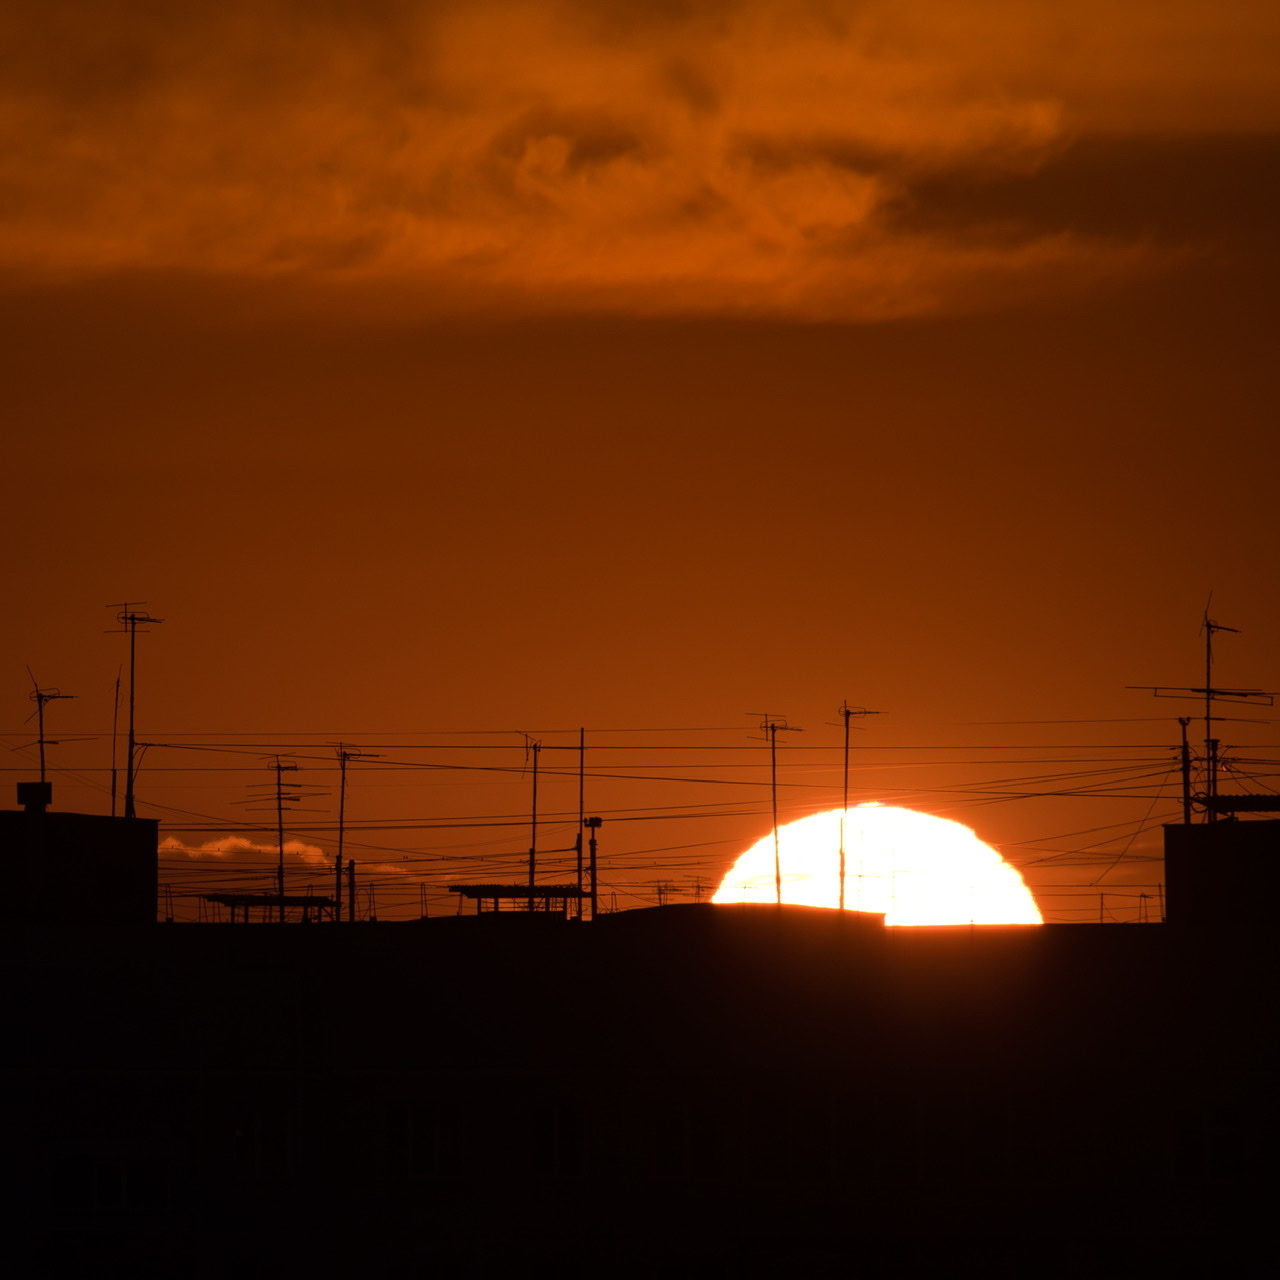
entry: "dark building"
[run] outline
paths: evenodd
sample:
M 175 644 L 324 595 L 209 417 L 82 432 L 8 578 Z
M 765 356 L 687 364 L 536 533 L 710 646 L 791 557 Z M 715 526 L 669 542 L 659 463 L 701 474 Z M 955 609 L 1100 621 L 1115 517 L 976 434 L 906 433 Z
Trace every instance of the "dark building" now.
M 158 886 L 158 821 L 149 819 L 114 817 L 52 811 L 52 783 L 31 782 L 18 785 L 20 810 L 0 810 L 0 863 L 4 868 L 7 891 L 1 895 L 3 918 L 9 924 L 151 926 L 155 924 Z
M 1165 826 L 1165 880 L 1168 897 L 1168 922 L 1211 930 L 1217 928 L 1264 928 L 1273 911 L 1280 880 L 1280 820 L 1249 820 Z
M 1256 920 L 1180 912 L 1170 872 L 1170 925 L 884 928 L 881 918 L 803 908 L 678 906 L 623 913 L 588 924 L 503 913 L 406 923 L 289 927 L 170 925 L 141 930 L 36 923 L 10 931 L 9 984 L 19 999 L 6 1064 L 11 1170 L 22 1236 L 51 1274 L 228 1275 L 932 1275 L 947 1270 L 1016 1277 L 1172 1268 L 1238 1276 L 1265 1269 L 1275 1140 L 1270 935 Z M 1277 822 L 1244 836 L 1217 822 L 1195 839 L 1276 849 Z M 1208 846 L 1184 865 L 1179 895 L 1214 864 Z

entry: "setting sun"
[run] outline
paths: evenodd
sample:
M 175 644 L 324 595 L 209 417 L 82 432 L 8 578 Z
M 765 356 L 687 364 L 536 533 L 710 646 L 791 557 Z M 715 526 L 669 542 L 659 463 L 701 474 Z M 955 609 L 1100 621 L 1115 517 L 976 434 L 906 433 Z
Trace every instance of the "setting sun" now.
M 846 909 L 885 913 L 887 925 L 996 924 L 1042 924 L 1036 902 L 1016 870 L 963 824 L 911 810 L 871 803 L 849 808 L 846 817 L 840 809 L 815 814 L 778 828 L 778 866 L 772 831 L 746 851 L 727 873 L 712 901 L 720 903 L 777 901 L 776 871 L 780 865 L 783 903 L 836 908 L 840 905 L 841 820 L 844 816 L 845 873 L 844 902 Z

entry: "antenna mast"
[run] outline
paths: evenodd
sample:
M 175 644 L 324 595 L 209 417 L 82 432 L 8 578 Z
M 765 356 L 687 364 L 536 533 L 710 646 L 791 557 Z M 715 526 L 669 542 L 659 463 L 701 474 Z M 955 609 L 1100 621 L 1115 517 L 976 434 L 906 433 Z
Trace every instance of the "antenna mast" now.
M 777 794 L 777 736 L 779 732 L 802 732 L 802 729 L 788 725 L 784 717 L 771 715 L 765 711 L 762 715 L 761 729 L 770 745 L 771 791 L 771 809 L 773 829 L 776 905 L 782 906 L 782 879 Z
M 1256 689 L 1218 687 L 1213 684 L 1213 637 L 1217 632 L 1224 631 L 1239 634 L 1241 630 L 1221 624 L 1209 618 L 1208 609 L 1212 594 L 1205 608 L 1202 625 L 1205 641 L 1204 686 L 1199 687 L 1129 686 L 1148 689 L 1157 697 L 1202 698 L 1204 706 L 1205 740 L 1205 793 L 1198 798 L 1204 810 L 1206 822 L 1215 822 L 1218 817 L 1219 742 L 1213 735 L 1213 705 L 1214 701 L 1269 706 L 1274 705 L 1274 692 Z M 1179 717 L 1183 738 L 1183 775 L 1185 781 L 1189 772 L 1189 757 L 1186 742 L 1186 720 Z M 1184 780 L 1184 820 L 1189 821 L 1190 806 L 1185 799 L 1186 784 Z
M 849 803 L 850 735 L 851 722 L 852 718 L 862 718 L 872 714 L 880 714 L 862 707 L 852 707 L 845 701 L 838 710 L 843 722 L 843 764 L 842 807 L 839 830 L 839 908 L 842 912 L 846 907 L 846 827 Z
M 125 783 L 124 816 L 128 818 L 136 817 L 134 790 L 136 767 L 136 743 L 135 722 L 136 700 L 136 638 L 139 627 L 161 624 L 163 620 L 141 611 L 141 606 L 147 602 L 127 602 L 107 607 L 120 609 L 116 620 L 122 624 L 120 630 L 129 634 L 129 693 L 127 749 Z

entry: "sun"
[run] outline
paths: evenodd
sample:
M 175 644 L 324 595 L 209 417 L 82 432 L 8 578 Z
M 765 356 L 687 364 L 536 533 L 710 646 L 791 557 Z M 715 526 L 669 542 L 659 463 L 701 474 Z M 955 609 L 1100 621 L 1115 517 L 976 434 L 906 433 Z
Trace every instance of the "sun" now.
M 778 861 L 772 831 L 741 855 L 725 876 L 712 901 L 719 903 L 753 902 L 770 903 L 777 901 L 776 866 L 781 868 L 781 900 L 787 904 L 839 908 L 841 900 L 840 869 L 841 825 L 844 817 L 845 878 L 844 901 L 845 909 L 884 913 L 886 925 L 997 924 L 1042 924 L 1037 904 L 1016 869 L 961 823 L 906 809 L 871 803 L 811 815 L 778 828 Z

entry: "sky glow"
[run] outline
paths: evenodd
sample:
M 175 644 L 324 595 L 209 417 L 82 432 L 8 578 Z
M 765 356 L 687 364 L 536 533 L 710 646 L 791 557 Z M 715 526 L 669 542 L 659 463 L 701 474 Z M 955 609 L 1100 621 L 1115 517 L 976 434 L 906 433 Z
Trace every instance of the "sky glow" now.
M 350 774 L 348 854 L 384 921 L 457 910 L 447 886 L 527 875 L 528 733 L 544 743 L 538 876 L 554 883 L 577 872 L 562 814 L 604 814 L 598 852 L 610 909 L 706 897 L 770 819 L 758 819 L 765 757 L 745 712 L 767 706 L 806 730 L 781 755 L 778 797 L 789 820 L 839 802 L 839 705 L 848 700 L 881 713 L 855 729 L 850 795 L 973 819 L 1016 866 L 1051 922 L 1144 921 L 1161 893 L 1161 825 L 1180 819 L 1177 716 L 1200 709 L 1144 690 L 1204 683 L 1202 617 L 1211 590 L 1223 686 L 1276 688 L 1280 598 L 1274 584 L 1280 333 L 1280 5 L 1251 0 L 1049 6 L 1018 0 L 240 0 L 170 5 L 128 0 L 10 0 L 0 7 L 0 239 L 14 622 L 0 638 L 9 768 L 33 774 L 32 676 L 75 697 L 47 707 L 58 810 L 106 813 L 123 754 L 127 637 L 107 633 L 126 598 L 167 620 L 138 643 L 139 814 L 163 821 L 162 871 L 180 919 L 198 920 L 208 891 L 270 891 L 276 880 L 274 814 L 249 809 L 277 753 L 294 754 L 317 798 L 284 832 L 288 892 L 333 892 L 338 741 L 373 754 Z M 1235 720 L 1234 765 L 1269 785 L 1274 725 Z M 919 869 L 878 874 L 865 861 L 854 892 L 903 900 Z M 1186 460 L 1216 455 L 1218 423 L 1247 473 L 1207 477 Z M 1170 519 L 1193 509 L 1196 527 L 1170 555 Z M 1194 787 L 1205 785 L 1204 730 L 1192 727 Z M 579 726 L 587 727 L 585 796 L 575 769 Z M 770 839 L 757 893 L 774 900 Z M 818 874 L 793 858 L 791 891 Z
M 886 914 L 887 925 L 998 924 L 1042 924 L 1036 902 L 1016 870 L 963 824 L 916 811 L 871 803 L 849 808 L 845 831 L 846 869 L 845 908 Z M 783 902 L 793 905 L 839 907 L 840 809 L 815 814 L 779 828 Z M 725 876 L 713 902 L 775 902 L 776 894 L 774 839 L 772 831 L 744 853 Z

